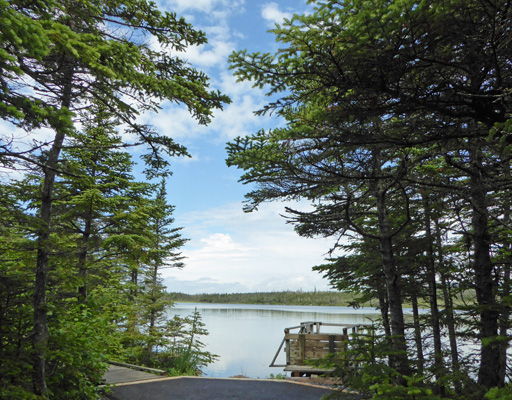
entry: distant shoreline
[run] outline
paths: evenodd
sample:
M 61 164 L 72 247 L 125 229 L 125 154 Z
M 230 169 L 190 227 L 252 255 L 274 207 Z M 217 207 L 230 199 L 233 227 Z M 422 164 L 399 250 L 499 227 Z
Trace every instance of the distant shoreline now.
M 371 307 L 376 305 L 375 301 L 363 301 L 358 298 L 358 294 L 329 291 L 316 291 L 312 292 L 296 291 L 281 291 L 279 292 L 266 292 L 236 293 L 188 294 L 177 292 L 172 292 L 168 294 L 172 301 L 179 302 L 212 303 L 237 304 L 253 304 L 276 305 L 292 305 L 315 306 Z
M 249 304 L 272 305 L 324 306 L 358 307 L 378 307 L 378 299 L 372 299 L 364 298 L 364 294 L 329 291 L 320 291 L 306 292 L 298 290 L 299 291 L 262 292 L 240 293 L 218 293 L 188 294 L 177 292 L 168 293 L 169 299 L 175 302 L 206 303 L 229 304 Z M 454 309 L 459 308 L 474 300 L 476 296 L 473 290 L 467 290 L 458 298 L 454 298 Z M 426 298 L 419 301 L 420 308 L 429 308 Z M 412 307 L 409 301 L 403 303 L 403 307 L 408 308 Z M 439 306 L 444 306 L 441 300 Z

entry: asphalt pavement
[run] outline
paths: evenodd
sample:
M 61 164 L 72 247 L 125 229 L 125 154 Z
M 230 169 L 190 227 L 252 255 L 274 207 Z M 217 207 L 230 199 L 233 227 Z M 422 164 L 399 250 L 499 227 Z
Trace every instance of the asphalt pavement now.
M 333 389 L 280 380 L 242 379 L 227 379 L 196 377 L 180 377 L 178 378 L 163 378 L 157 381 L 124 384 L 120 384 L 114 388 L 112 393 L 109 397 L 113 400 L 319 400 L 325 395 L 333 393 Z M 359 399 L 359 396 L 347 394 L 337 398 L 351 400 Z

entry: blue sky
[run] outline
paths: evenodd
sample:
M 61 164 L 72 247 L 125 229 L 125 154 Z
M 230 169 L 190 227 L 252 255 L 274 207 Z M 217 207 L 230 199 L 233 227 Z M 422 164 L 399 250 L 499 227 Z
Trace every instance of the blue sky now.
M 198 126 L 183 108 L 164 104 L 161 113 L 145 116 L 145 122 L 149 122 L 188 147 L 192 159 L 177 159 L 173 161 L 173 176 L 168 183 L 169 202 L 176 206 L 175 216 L 177 225 L 183 227 L 183 236 L 191 239 L 182 250 L 186 257 L 184 270 L 164 270 L 165 283 L 169 290 L 191 293 L 290 290 L 327 290 L 328 284 L 319 274 L 311 270 L 312 266 L 322 263 L 331 243 L 327 240 L 300 238 L 279 214 L 284 212 L 284 203 L 265 204 L 256 212 L 245 214 L 242 210 L 243 195 L 250 189 L 238 182 L 240 171 L 226 166 L 226 142 L 234 138 L 279 125 L 280 121 L 270 117 L 257 117 L 252 113 L 268 101 L 262 91 L 252 88 L 250 83 L 237 83 L 228 67 L 227 57 L 235 50 L 247 49 L 251 51 L 272 52 L 278 47 L 273 35 L 266 31 L 294 13 L 305 13 L 309 7 L 304 0 L 255 1 L 233 0 L 160 0 L 159 5 L 162 10 L 173 11 L 182 16 L 196 28 L 205 31 L 209 41 L 208 45 L 188 49 L 183 57 L 210 76 L 212 86 L 230 96 L 233 102 L 222 111 L 216 112 L 214 121 L 207 127 Z
M 246 214 L 242 211 L 244 194 L 251 189 L 239 183 L 240 171 L 226 166 L 226 143 L 234 138 L 278 126 L 282 121 L 272 117 L 257 117 L 253 113 L 269 101 L 263 92 L 254 88 L 247 82 L 237 83 L 228 67 L 228 57 L 233 51 L 245 49 L 251 51 L 274 52 L 278 47 L 273 35 L 266 31 L 294 13 L 302 14 L 310 9 L 305 0 L 252 1 L 248 0 L 156 0 L 161 10 L 176 12 L 195 27 L 206 33 L 209 43 L 200 47 L 190 47 L 180 56 L 210 77 L 211 87 L 229 95 L 233 102 L 222 111 L 216 111 L 212 124 L 200 127 L 184 107 L 164 102 L 160 112 L 140 116 L 141 121 L 152 125 L 188 148 L 191 158 L 179 158 L 172 160 L 173 175 L 167 183 L 170 204 L 175 206 L 176 226 L 183 227 L 183 236 L 189 240 L 181 253 L 185 256 L 185 268 L 179 270 L 171 269 L 163 271 L 164 282 L 169 290 L 193 293 L 328 289 L 328 283 L 318 274 L 311 270 L 314 265 L 320 265 L 333 242 L 322 239 L 307 239 L 299 237 L 280 215 L 284 212 L 285 203 L 263 204 L 257 212 Z M 13 146 L 23 148 L 31 139 L 32 133 L 15 130 Z M 52 141 L 54 134 L 46 128 L 35 133 L 38 140 Z M 0 176 L 4 179 L 24 176 L 22 171 L 4 171 L 0 170 Z M 12 126 L 0 119 L 0 130 L 7 135 L 14 130 Z M 293 204 L 302 208 L 306 204 Z

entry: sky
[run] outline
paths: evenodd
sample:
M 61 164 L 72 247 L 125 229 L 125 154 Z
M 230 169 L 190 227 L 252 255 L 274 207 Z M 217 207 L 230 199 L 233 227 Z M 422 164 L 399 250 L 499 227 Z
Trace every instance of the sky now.
M 171 168 L 173 175 L 167 181 L 168 203 L 175 206 L 175 227 L 182 227 L 182 237 L 189 239 L 183 249 L 185 268 L 163 270 L 162 275 L 168 290 L 189 293 L 216 293 L 297 290 L 309 291 L 330 289 L 328 283 L 319 273 L 312 271 L 312 267 L 323 263 L 333 240 L 300 238 L 282 216 L 286 204 L 277 202 L 262 204 L 256 212 L 243 213 L 244 196 L 251 188 L 239 182 L 241 171 L 226 165 L 226 143 L 238 136 L 243 136 L 281 125 L 283 121 L 271 116 L 255 116 L 254 111 L 261 109 L 269 100 L 263 91 L 253 88 L 250 82 L 238 82 L 229 69 L 228 58 L 233 51 L 246 49 L 250 52 L 275 52 L 278 48 L 274 35 L 267 31 L 295 13 L 303 14 L 312 8 L 303 0 L 156 0 L 160 10 L 175 13 L 206 34 L 209 44 L 189 48 L 180 56 L 209 76 L 211 89 L 217 89 L 231 98 L 232 103 L 214 112 L 214 118 L 208 126 L 199 125 L 190 115 L 186 107 L 164 102 L 159 112 L 142 115 L 140 121 L 151 125 L 188 148 L 191 158 L 173 158 Z M 17 130 L 14 145 L 23 146 L 30 134 Z M 51 140 L 54 134 L 49 129 L 36 132 L 39 140 Z M 13 128 L 4 121 L 0 121 L 0 130 L 7 132 Z M 302 209 L 308 205 L 295 203 L 290 206 Z M 13 178 L 12 171 L 7 174 Z
M 274 35 L 267 31 L 295 13 L 302 14 L 310 9 L 305 0 L 256 1 L 252 0 L 159 0 L 161 10 L 177 12 L 196 28 L 205 32 L 208 39 L 208 45 L 190 48 L 182 55 L 190 64 L 206 73 L 211 78 L 211 86 L 230 96 L 232 102 L 222 111 L 216 111 L 212 124 L 200 127 L 183 108 L 166 104 L 158 114 L 147 115 L 145 120 L 187 147 L 193 158 L 174 159 L 172 165 L 173 175 L 168 182 L 169 203 L 176 207 L 174 215 L 177 226 L 183 227 L 182 235 L 190 240 L 182 249 L 186 268 L 163 270 L 163 278 L 168 290 L 189 293 L 215 293 L 294 290 L 329 290 L 328 282 L 318 273 L 312 271 L 312 267 L 323 263 L 332 242 L 325 239 L 308 239 L 299 237 L 280 215 L 284 213 L 285 204 L 276 202 L 262 205 L 259 210 L 251 213 L 243 213 L 244 195 L 251 189 L 239 182 L 241 170 L 226 167 L 226 143 L 234 138 L 277 126 L 283 122 L 273 117 L 257 117 L 253 113 L 269 101 L 262 90 L 254 89 L 249 82 L 237 83 L 228 67 L 228 57 L 233 51 L 245 49 L 251 52 L 274 52 L 278 47 Z M 298 208 L 304 204 L 293 204 Z

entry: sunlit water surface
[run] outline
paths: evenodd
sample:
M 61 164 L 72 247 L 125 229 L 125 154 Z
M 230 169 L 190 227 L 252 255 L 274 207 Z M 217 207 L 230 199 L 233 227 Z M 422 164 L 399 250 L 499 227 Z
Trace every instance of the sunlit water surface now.
M 169 311 L 170 315 L 190 315 L 196 308 L 200 313 L 208 331 L 209 335 L 201 339 L 206 346 L 206 350 L 220 356 L 218 360 L 203 370 L 205 376 L 214 377 L 228 377 L 236 375 L 243 375 L 253 378 L 268 378 L 272 374 L 282 374 L 284 369 L 269 366 L 283 338 L 284 328 L 296 326 L 305 321 L 317 321 L 344 324 L 367 324 L 378 318 L 379 314 L 374 308 L 367 308 L 356 309 L 345 307 L 262 305 L 214 304 L 191 303 L 178 303 Z M 284 352 L 280 352 L 276 364 L 285 364 Z M 325 331 L 336 332 L 333 328 L 325 328 Z

